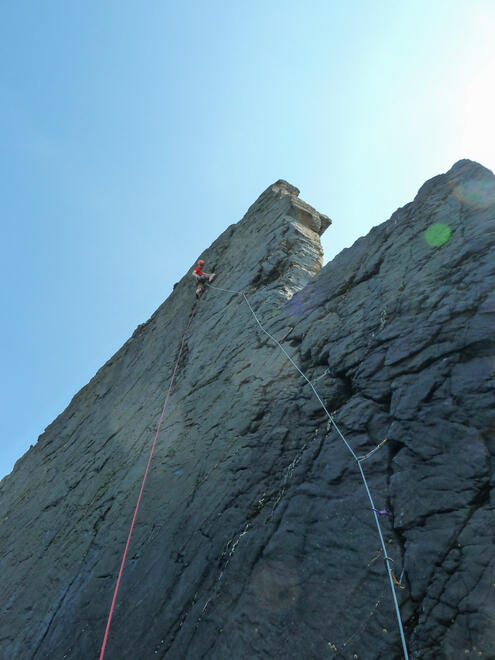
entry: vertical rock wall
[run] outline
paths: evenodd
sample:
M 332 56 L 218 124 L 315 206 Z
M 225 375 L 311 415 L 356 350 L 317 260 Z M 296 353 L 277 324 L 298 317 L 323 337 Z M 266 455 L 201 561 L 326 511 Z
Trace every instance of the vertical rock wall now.
M 406 588 L 397 590 L 411 658 L 495 657 L 493 467 L 495 440 L 495 294 L 495 177 L 476 163 L 461 160 L 447 173 L 425 183 L 414 200 L 323 268 L 319 237 L 331 221 L 298 198 L 298 190 L 281 180 L 266 190 L 239 223 L 228 228 L 201 257 L 218 273 L 217 286 L 246 292 L 261 321 L 305 370 L 357 454 L 366 454 L 385 438 L 389 440 L 363 464 L 377 506 L 390 512 L 381 518 L 389 555 Z M 305 382 L 257 326 L 242 296 L 208 289 L 193 320 L 147 482 L 114 617 L 106 658 L 401 658 L 401 648 L 375 523 L 356 465 Z M 193 299 L 193 283 L 187 273 L 157 312 L 96 375 L 0 484 L 0 580 L 3 599 L 0 627 L 0 658 L 90 658 L 98 655 L 114 584 L 150 445 Z

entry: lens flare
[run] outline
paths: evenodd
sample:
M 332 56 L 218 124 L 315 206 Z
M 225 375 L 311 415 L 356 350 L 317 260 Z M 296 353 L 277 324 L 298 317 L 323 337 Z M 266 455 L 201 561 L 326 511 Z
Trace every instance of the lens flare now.
M 452 193 L 458 198 L 461 203 L 474 208 L 486 208 L 495 202 L 495 190 L 492 179 L 485 178 L 483 179 L 474 179 L 457 181 L 451 185 Z
M 321 284 L 319 282 L 318 285 L 307 285 L 302 291 L 295 293 L 291 299 L 287 302 L 286 307 L 287 311 L 294 316 L 298 317 L 306 315 L 313 310 L 327 301 L 327 293 L 321 288 Z
M 443 223 L 435 223 L 428 228 L 425 233 L 425 239 L 430 247 L 438 247 L 443 245 L 449 241 L 451 234 L 451 230 L 449 226 Z
M 300 593 L 301 588 L 299 575 L 295 569 L 280 561 L 273 561 L 267 560 L 254 573 L 252 586 L 258 601 L 263 608 L 272 612 L 276 612 L 285 611 L 293 607 L 297 603 Z

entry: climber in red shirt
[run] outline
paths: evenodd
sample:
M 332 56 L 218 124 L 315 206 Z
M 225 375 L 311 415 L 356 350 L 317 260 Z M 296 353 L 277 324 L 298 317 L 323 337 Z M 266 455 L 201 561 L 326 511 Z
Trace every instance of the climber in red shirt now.
M 212 281 L 215 276 L 215 273 L 205 273 L 201 270 L 205 262 L 201 259 L 197 261 L 197 265 L 193 272 L 193 276 L 195 277 L 197 283 L 196 294 L 196 298 L 199 299 L 204 291 L 205 283 Z

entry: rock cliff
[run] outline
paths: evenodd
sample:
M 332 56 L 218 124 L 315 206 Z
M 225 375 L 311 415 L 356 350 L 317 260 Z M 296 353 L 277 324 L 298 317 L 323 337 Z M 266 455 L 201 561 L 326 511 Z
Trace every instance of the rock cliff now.
M 495 562 L 493 486 L 495 439 L 495 176 L 477 163 L 461 160 L 448 172 L 425 183 L 414 200 L 322 268 L 320 237 L 331 221 L 298 198 L 299 190 L 281 180 L 269 187 L 236 225 L 232 225 L 202 254 L 208 270 L 217 270 L 216 286 L 245 292 L 262 323 L 282 344 L 313 382 L 354 451 L 361 456 L 388 440 L 362 464 L 377 506 L 388 513 L 380 517 L 394 571 L 406 587 L 397 591 L 410 657 L 426 659 L 495 658 Z M 241 295 L 209 289 L 198 305 L 186 342 L 148 477 L 117 602 L 105 658 L 246 659 L 360 658 L 368 660 L 403 657 L 380 542 L 357 466 L 308 386 L 274 343 L 258 327 Z M 98 658 L 117 573 L 153 436 L 194 297 L 190 268 L 161 307 L 98 372 L 0 484 L 0 583 L 1 587 L 0 658 Z

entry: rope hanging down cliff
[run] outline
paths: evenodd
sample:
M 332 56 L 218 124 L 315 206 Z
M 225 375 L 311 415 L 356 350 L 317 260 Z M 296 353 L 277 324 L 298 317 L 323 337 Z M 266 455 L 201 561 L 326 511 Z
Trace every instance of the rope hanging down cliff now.
M 197 308 L 198 302 L 196 302 L 191 313 L 185 330 L 183 334 L 181 344 L 162 410 L 157 427 L 144 476 L 133 516 L 127 541 L 122 559 L 109 613 L 103 641 L 100 653 L 99 660 L 103 660 L 108 639 L 109 632 L 118 592 L 123 571 L 133 531 L 143 492 L 162 422 L 178 367 L 185 341 L 186 336 Z
M 394 584 L 398 582 L 394 574 L 390 564 L 393 560 L 388 556 L 378 515 L 380 512 L 375 506 L 361 463 L 364 460 L 378 449 L 380 445 L 374 450 L 364 457 L 358 457 L 343 435 L 332 416 L 327 409 L 313 384 L 301 370 L 292 358 L 276 338 L 270 334 L 262 325 L 252 307 L 244 292 L 224 289 L 207 283 L 207 287 L 220 291 L 237 295 L 242 295 L 260 329 L 276 344 L 299 373 L 310 386 L 328 418 L 356 462 L 371 506 L 384 555 L 385 563 L 388 575 L 403 649 L 404 660 L 408 660 L 408 653 L 396 594 Z M 386 441 L 382 441 L 381 446 Z
M 393 598 L 403 649 L 404 659 L 408 660 L 408 653 L 401 620 L 398 603 L 394 587 L 394 582 L 402 588 L 401 583 L 397 581 L 390 565 L 392 559 L 388 557 L 381 527 L 377 514 L 382 514 L 380 510 L 376 509 L 361 464 L 366 459 L 383 445 L 384 441 L 368 454 L 359 458 L 353 450 L 338 427 L 332 416 L 327 409 L 313 384 L 301 370 L 277 339 L 270 334 L 263 326 L 259 320 L 244 292 L 224 289 L 207 283 L 210 288 L 237 295 L 242 295 L 259 327 L 281 350 L 298 372 L 310 386 L 328 418 L 357 463 L 374 516 L 383 552 Z M 109 613 L 99 660 L 103 660 L 108 640 L 109 632 L 119 588 L 130 543 L 142 496 L 163 418 L 184 346 L 186 336 L 197 308 L 198 301 L 193 308 L 183 335 L 179 351 L 160 417 L 143 479 L 121 563 Z

